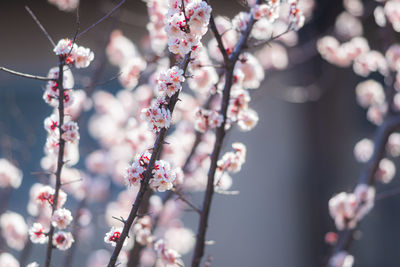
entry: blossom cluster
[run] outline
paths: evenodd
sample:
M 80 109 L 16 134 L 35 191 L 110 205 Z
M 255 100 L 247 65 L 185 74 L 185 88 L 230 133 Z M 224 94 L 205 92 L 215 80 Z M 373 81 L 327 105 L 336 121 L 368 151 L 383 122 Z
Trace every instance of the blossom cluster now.
M 159 132 L 163 128 L 169 128 L 171 123 L 171 113 L 169 105 L 169 100 L 172 96 L 180 91 L 182 87 L 181 84 L 185 79 L 183 75 L 183 71 L 176 66 L 175 66 L 165 71 L 160 73 L 157 82 L 158 98 L 152 103 L 151 107 L 142 109 L 142 113 L 141 118 L 148 122 L 149 127 L 154 133 Z
M 54 53 L 64 60 L 67 65 L 72 65 L 78 68 L 85 68 L 89 66 L 91 62 L 94 58 L 94 53 L 88 48 L 82 46 L 78 46 L 73 40 L 67 39 L 61 39 L 54 48 Z
M 184 55 L 195 49 L 201 44 L 200 41 L 201 37 L 207 32 L 207 28 L 211 12 L 211 8 L 205 1 L 197 0 L 174 0 L 169 2 L 169 8 L 164 29 L 168 36 L 168 47 L 171 52 L 175 54 Z
M 195 124 L 194 126 L 196 130 L 203 133 L 208 129 L 210 129 L 218 127 L 222 124 L 223 120 L 222 116 L 218 111 L 214 110 L 207 110 L 198 108 L 195 114 Z
M 234 152 L 229 152 L 225 153 L 221 159 L 217 162 L 217 166 L 218 170 L 223 171 L 227 171 L 232 173 L 236 173 L 240 171 L 241 170 L 241 166 L 245 163 L 246 153 L 246 148 L 244 144 L 237 142 L 232 144 L 232 146 L 234 150 Z
M 14 212 L 9 211 L 4 213 L 0 216 L 0 224 L 1 236 L 9 247 L 18 250 L 22 250 L 25 246 L 27 240 L 28 234 L 28 227 L 23 217 L 19 214 Z
M 335 196 L 329 200 L 329 209 L 331 217 L 334 219 L 336 226 L 338 230 L 353 229 L 362 218 L 373 208 L 375 195 L 375 190 L 373 187 L 363 184 L 359 184 L 355 189 L 353 193 L 349 193 L 343 192 Z
M 31 190 L 31 198 L 34 198 L 29 202 L 28 211 L 37 218 L 37 222 L 33 223 L 29 230 L 29 234 L 31 242 L 41 244 L 47 243 L 48 239 L 47 235 L 49 228 L 44 225 L 51 224 L 55 227 L 61 230 L 67 228 L 73 219 L 70 211 L 63 207 L 67 199 L 67 194 L 60 189 L 59 192 L 56 210 L 52 214 L 51 207 L 53 204 L 55 191 L 52 187 L 39 184 L 35 184 Z M 55 233 L 52 241 L 54 246 L 62 250 L 68 249 L 74 241 L 71 233 L 62 231 L 60 231 Z
M 164 192 L 171 189 L 176 178 L 176 174 L 175 170 L 171 169 L 171 165 L 167 162 L 163 160 L 159 160 L 155 162 L 155 164 L 154 168 L 152 172 L 154 176 L 150 179 L 149 184 L 152 189 L 159 192 Z
M 149 182 L 151 188 L 156 191 L 163 192 L 171 189 L 176 178 L 176 174 L 175 170 L 173 170 L 168 162 L 161 160 L 157 160 L 154 165 L 152 172 L 152 177 Z M 139 155 L 137 155 L 136 159 L 126 171 L 125 176 L 125 184 L 132 186 L 138 186 L 144 177 L 144 173 L 146 170 L 150 160 L 151 155 L 148 151 Z

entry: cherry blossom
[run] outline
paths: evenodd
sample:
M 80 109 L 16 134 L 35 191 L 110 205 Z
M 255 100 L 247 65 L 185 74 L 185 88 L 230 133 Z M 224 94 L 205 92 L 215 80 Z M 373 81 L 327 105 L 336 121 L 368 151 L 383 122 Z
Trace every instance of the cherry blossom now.
M 70 211 L 64 208 L 62 208 L 54 211 L 54 215 L 53 213 L 51 220 L 53 225 L 54 226 L 60 229 L 64 229 L 72 222 L 73 218 Z
M 104 242 L 113 245 L 111 246 L 115 246 L 118 241 L 118 240 L 120 237 L 122 232 L 122 228 L 118 228 L 112 227 L 110 231 L 107 233 L 106 234 L 104 238 Z M 123 244 L 123 246 L 126 246 L 128 240 L 126 239 Z
M 149 180 L 151 181 L 149 182 L 151 189 L 161 192 L 165 192 L 163 191 L 170 190 L 173 186 L 173 182 L 174 182 L 176 178 L 176 174 L 174 170 L 172 170 L 170 165 L 167 161 L 159 160 L 155 162 L 155 166 L 153 170 L 153 178 Z
M 37 243 L 42 244 L 47 243 L 48 239 L 46 233 L 47 235 L 48 230 L 42 224 L 38 223 L 34 223 L 30 229 L 29 228 L 29 233 L 30 239 L 32 243 Z
M 74 241 L 74 239 L 71 233 L 69 232 L 59 231 L 54 234 L 53 239 L 52 241 L 54 246 L 59 249 L 64 251 L 65 250 L 69 249 Z

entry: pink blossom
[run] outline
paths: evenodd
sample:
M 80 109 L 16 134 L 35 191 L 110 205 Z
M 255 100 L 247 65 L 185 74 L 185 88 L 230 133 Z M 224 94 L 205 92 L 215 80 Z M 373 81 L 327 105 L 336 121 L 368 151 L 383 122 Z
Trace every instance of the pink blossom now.
M 247 109 L 245 110 L 239 114 L 238 119 L 238 124 L 242 131 L 248 131 L 254 128 L 258 122 L 259 118 L 257 112 L 251 109 Z
M 62 208 L 54 211 L 54 212 L 51 219 L 52 221 L 52 225 L 60 229 L 64 229 L 72 222 L 73 218 L 70 211 L 64 208 Z
M 79 128 L 76 122 L 70 121 L 64 123 L 61 128 L 63 132 L 62 134 L 62 138 L 67 142 L 71 142 L 73 143 L 80 139 L 79 131 L 78 133 Z
M 74 239 L 71 233 L 70 232 L 58 231 L 60 232 L 56 232 L 53 236 L 53 240 L 52 241 L 54 246 L 59 249 L 63 251 L 69 249 L 74 241 Z
M 168 162 L 161 160 L 156 160 L 154 168 L 152 172 L 153 174 L 153 178 L 149 180 L 151 181 L 149 183 L 151 188 L 159 192 L 164 192 L 164 191 L 172 189 L 173 185 L 173 183 L 176 179 L 176 175 L 175 171 L 171 168 L 171 166 Z
M 44 244 L 48 242 L 48 238 L 46 234 L 47 234 L 48 230 L 40 223 L 34 223 L 30 229 L 29 230 L 29 234 L 31 242 L 34 243 Z
M 118 241 L 120 237 L 122 232 L 122 228 L 118 228 L 112 227 L 110 231 L 107 233 L 106 234 L 104 238 L 104 242 L 113 245 L 111 246 L 116 246 L 116 244 Z M 125 239 L 123 245 L 124 246 L 128 245 L 127 244 L 127 239 Z

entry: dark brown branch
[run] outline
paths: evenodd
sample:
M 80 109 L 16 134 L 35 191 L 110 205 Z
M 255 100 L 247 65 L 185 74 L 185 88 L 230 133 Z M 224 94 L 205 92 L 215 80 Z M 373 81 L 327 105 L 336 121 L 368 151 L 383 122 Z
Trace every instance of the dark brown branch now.
M 192 259 L 192 267 L 198 267 L 204 254 L 205 238 L 208 225 L 208 221 L 214 190 L 214 183 L 217 166 L 217 162 L 219 158 L 225 134 L 225 127 L 227 120 L 227 110 L 229 105 L 230 95 L 233 79 L 233 73 L 235 65 L 247 43 L 250 33 L 255 22 L 254 16 L 251 16 L 247 26 L 229 58 L 230 63 L 225 75 L 225 83 L 223 91 L 221 108 L 220 113 L 223 118 L 223 122 L 216 130 L 216 138 L 211 158 L 210 168 L 208 174 L 207 186 L 203 202 L 202 212 L 200 218 L 198 228 L 194 253 Z M 261 0 L 257 0 L 257 5 Z
M 29 74 L 27 74 L 23 73 L 12 70 L 4 67 L 0 67 L 0 71 L 2 71 L 18 76 L 22 77 L 27 78 L 38 80 L 45 81 L 53 81 L 55 80 L 47 77 L 38 76 Z
M 168 129 L 162 128 L 158 134 L 152 150 L 152 155 L 146 170 L 143 175 L 144 176 L 141 182 L 140 188 L 136 198 L 129 215 L 124 225 L 121 235 L 116 244 L 115 248 L 108 264 L 108 267 L 112 267 L 116 266 L 116 262 L 120 253 L 123 244 L 128 235 L 130 228 L 134 221 L 137 216 L 138 210 L 144 198 L 146 192 L 148 188 L 150 179 L 151 179 L 156 159 L 158 158 L 161 152 L 162 146 Z M 178 100 L 179 92 L 176 92 L 170 99 L 168 107 L 172 115 L 175 105 Z M 190 61 L 191 52 L 185 56 L 182 62 L 180 68 L 184 71 L 183 75 L 185 75 L 188 65 Z
M 58 107 L 59 117 L 59 123 L 58 127 L 59 131 L 59 149 L 58 154 L 56 174 L 55 173 L 56 179 L 55 190 L 52 207 L 52 215 L 57 208 L 59 192 L 61 187 L 61 174 L 64 163 L 63 157 L 64 155 L 65 141 L 62 137 L 63 132 L 62 127 L 64 123 L 64 98 L 63 75 L 64 67 L 65 63 L 63 58 L 61 56 L 59 59 L 59 73 L 57 81 L 57 87 L 59 91 L 59 97 L 58 99 L 59 103 Z M 52 241 L 54 232 L 55 230 L 54 226 L 50 223 L 50 229 L 48 235 L 48 243 L 47 247 L 46 256 L 45 267 L 50 267 L 52 255 L 53 245 Z
M 127 0 L 120 0 L 122 1 L 118 4 L 112 9 L 104 16 L 93 24 L 86 29 L 81 32 L 78 35 L 77 33 L 76 40 L 84 34 L 88 32 L 95 27 L 100 23 L 109 17 L 123 5 L 126 1 Z
M 55 42 L 53 40 L 42 24 L 40 22 L 38 19 L 28 6 L 25 6 L 25 8 L 27 11 L 31 16 L 36 23 L 45 35 L 52 45 L 54 47 L 56 46 Z
M 379 163 L 385 154 L 385 150 L 387 142 L 389 135 L 400 128 L 400 115 L 389 115 L 384 121 L 378 128 L 375 135 L 374 144 L 374 151 L 372 156 L 361 175 L 359 179 L 359 184 L 366 184 L 372 186 L 374 185 L 375 181 L 374 177 L 379 166 Z M 349 249 L 349 247 L 354 239 L 354 234 L 355 229 L 348 229 L 339 233 L 338 241 L 334 247 L 327 261 L 326 266 L 329 266 L 329 262 L 330 258 L 338 252 Z
M 224 63 L 226 68 L 229 68 L 231 63 L 230 59 L 229 61 L 229 56 L 223 44 L 222 37 L 223 36 L 219 33 L 215 23 L 214 18 L 212 14 L 210 14 L 210 17 L 209 26 L 217 42 L 218 47 L 223 57 Z M 209 1 L 205 0 L 204 1 L 208 3 L 208 2 Z

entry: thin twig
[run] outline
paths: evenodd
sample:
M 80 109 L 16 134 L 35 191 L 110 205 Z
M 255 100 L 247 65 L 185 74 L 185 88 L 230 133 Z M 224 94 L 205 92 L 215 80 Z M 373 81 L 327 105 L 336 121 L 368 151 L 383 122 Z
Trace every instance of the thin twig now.
M 83 181 L 83 179 L 81 178 L 78 179 L 62 183 L 61 185 L 63 186 L 68 185 L 74 183 Z
M 104 16 L 93 24 L 86 29 L 79 33 L 76 37 L 77 39 L 92 29 L 100 23 L 109 17 L 117 10 L 127 1 L 125 0 L 120 0 L 122 1 L 118 4 Z
M 0 71 L 2 71 L 18 76 L 26 78 L 38 80 L 45 81 L 55 81 L 54 79 L 46 77 L 39 76 L 35 75 L 27 74 L 12 70 L 4 67 L 0 67 Z
M 36 23 L 45 35 L 52 45 L 54 48 L 56 45 L 55 43 L 49 34 L 32 11 L 28 6 L 25 6 L 25 8 L 27 11 L 31 16 Z
M 266 45 L 275 40 L 278 39 L 284 35 L 288 33 L 292 30 L 289 26 L 286 30 L 279 34 L 274 36 L 273 33 L 269 39 L 263 40 L 256 42 L 253 44 L 248 46 L 247 48 L 254 48 L 259 47 L 263 45 Z
M 190 208 L 191 208 L 199 214 L 201 214 L 201 210 L 198 208 L 186 198 L 183 195 L 178 189 L 174 188 L 173 187 L 172 192 L 173 192 L 177 195 L 179 199 L 186 203 L 186 204 L 190 206 Z

